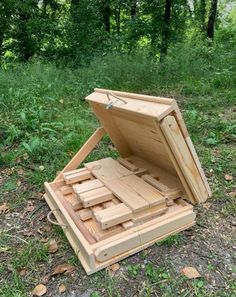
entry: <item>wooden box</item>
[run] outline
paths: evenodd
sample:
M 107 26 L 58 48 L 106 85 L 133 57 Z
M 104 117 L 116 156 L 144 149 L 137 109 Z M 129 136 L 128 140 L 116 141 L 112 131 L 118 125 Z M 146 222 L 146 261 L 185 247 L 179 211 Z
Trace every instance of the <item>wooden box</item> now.
M 70 243 L 84 268 L 88 274 L 98 271 L 137 252 L 170 235 L 186 229 L 195 223 L 195 215 L 192 204 L 204 202 L 211 194 L 211 192 L 176 102 L 171 99 L 99 89 L 95 89 L 86 99 L 91 106 L 101 125 L 60 173 L 52 183 L 45 183 L 45 198 L 58 222 L 62 227 Z M 121 156 L 117 160 L 107 158 L 84 164 L 82 168 L 77 169 L 106 133 L 109 137 Z

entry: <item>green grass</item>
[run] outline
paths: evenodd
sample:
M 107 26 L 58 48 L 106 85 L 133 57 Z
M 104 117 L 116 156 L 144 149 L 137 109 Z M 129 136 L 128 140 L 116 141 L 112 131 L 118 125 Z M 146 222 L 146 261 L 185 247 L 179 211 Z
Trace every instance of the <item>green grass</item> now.
M 220 206 L 217 210 L 221 215 L 231 217 L 236 211 L 234 198 L 227 194 L 235 189 L 236 170 L 235 165 L 236 154 L 235 145 L 236 131 L 235 102 L 236 84 L 234 52 L 226 52 L 219 48 L 210 53 L 210 49 L 203 47 L 200 55 L 197 47 L 191 51 L 185 46 L 181 48 L 177 46 L 171 52 L 164 66 L 160 66 L 156 61 L 145 54 L 138 54 L 133 56 L 115 55 L 95 59 L 90 66 L 78 69 L 58 68 L 52 64 L 35 63 L 22 65 L 18 64 L 0 71 L 0 163 L 5 181 L 1 187 L 0 203 L 7 201 L 12 211 L 21 207 L 30 199 L 34 190 L 43 191 L 43 182 L 54 178 L 57 172 L 66 164 L 98 126 L 98 122 L 84 99 L 95 87 L 99 87 L 164 96 L 175 97 L 181 107 L 189 132 L 194 143 L 214 194 L 211 202 Z M 175 292 L 182 290 L 183 296 L 211 296 L 204 280 L 192 281 L 174 277 L 168 269 L 150 263 L 143 267 L 138 264 L 128 264 L 126 275 L 130 279 L 140 281 L 140 296 L 151 296 L 158 286 L 158 296 L 175 296 Z M 13 268 L 12 277 L 5 280 L 0 290 L 0 296 L 26 296 L 30 286 L 15 272 L 25 266 L 32 272 L 36 271 L 38 263 L 47 263 L 48 255 L 46 247 L 36 239 L 14 251 L 9 251 L 10 262 Z M 118 155 L 106 136 L 87 160 Z M 119 296 L 121 279 L 114 279 L 105 274 L 105 296 Z M 103 287 L 104 273 L 99 273 L 90 277 L 90 286 L 95 289 L 92 296 L 101 296 L 97 293 Z M 158 248 L 167 249 L 173 245 L 182 245 L 181 235 L 170 237 L 158 244 Z M 29 190 L 17 192 L 17 182 L 19 178 Z M 0 241 L 5 243 L 1 248 L 6 248 L 9 239 L 1 233 Z M 234 175 L 234 181 L 224 180 L 224 174 Z M 23 168 L 26 173 L 21 178 L 17 172 L 17 168 Z M 54 234 L 65 240 L 59 229 L 55 227 Z M 68 262 L 77 265 L 77 259 L 71 255 Z M 13 167 L 13 172 L 10 176 L 3 170 Z M 1 264 L 0 275 L 4 275 L 5 265 Z M 215 268 L 209 263 L 209 271 Z M 236 288 L 231 284 L 232 293 Z

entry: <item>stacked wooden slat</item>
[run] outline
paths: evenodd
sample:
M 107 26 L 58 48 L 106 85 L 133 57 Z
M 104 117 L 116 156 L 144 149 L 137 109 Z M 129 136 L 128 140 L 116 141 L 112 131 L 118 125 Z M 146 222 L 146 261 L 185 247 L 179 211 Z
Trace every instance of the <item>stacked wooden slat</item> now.
M 106 158 L 101 160 L 92 162 L 85 164 L 85 168 L 75 170 L 63 173 L 64 184 L 59 188 L 65 200 L 76 214 L 74 218 L 80 220 L 91 234 L 96 241 L 102 240 L 116 234 L 134 227 L 141 222 L 149 220 L 167 212 L 168 208 L 173 202 L 174 199 L 181 197 L 181 191 L 177 188 L 169 188 L 153 175 L 149 174 L 148 169 L 135 165 L 131 159 L 120 158 L 116 161 L 111 158 Z

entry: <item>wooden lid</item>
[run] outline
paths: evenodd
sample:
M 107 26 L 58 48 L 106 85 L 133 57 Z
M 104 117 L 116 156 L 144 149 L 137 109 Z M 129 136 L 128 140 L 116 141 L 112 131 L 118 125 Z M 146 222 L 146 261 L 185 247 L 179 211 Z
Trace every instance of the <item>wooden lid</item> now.
M 179 178 L 184 190 L 186 199 L 193 203 L 204 202 L 211 194 L 211 192 L 198 158 L 190 138 L 175 99 L 136 94 L 109 90 L 101 89 L 95 89 L 93 93 L 86 97 L 96 115 L 122 157 L 127 157 L 134 156 L 144 160 L 160 168 L 175 177 Z

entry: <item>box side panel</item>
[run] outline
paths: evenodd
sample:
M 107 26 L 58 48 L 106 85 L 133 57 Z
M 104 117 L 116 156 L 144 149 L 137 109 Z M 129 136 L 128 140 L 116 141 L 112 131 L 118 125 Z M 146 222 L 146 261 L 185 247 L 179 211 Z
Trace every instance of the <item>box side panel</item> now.
M 208 193 L 201 177 L 198 170 L 193 158 L 188 147 L 181 131 L 177 122 L 176 121 L 174 116 L 166 116 L 162 121 L 160 125 L 161 128 L 167 141 L 174 156 L 177 161 L 180 168 L 194 196 L 195 202 L 203 202 L 208 198 Z

